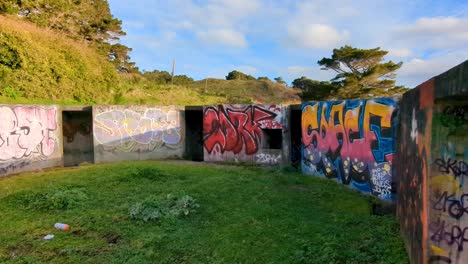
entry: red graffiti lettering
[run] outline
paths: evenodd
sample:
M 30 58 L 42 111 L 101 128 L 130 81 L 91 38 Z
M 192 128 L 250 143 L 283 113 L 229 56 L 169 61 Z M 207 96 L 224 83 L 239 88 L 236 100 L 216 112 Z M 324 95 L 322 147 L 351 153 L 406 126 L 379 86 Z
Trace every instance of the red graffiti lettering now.
M 204 145 L 209 154 L 211 153 L 217 144 L 223 153 L 229 151 L 238 154 L 244 151 L 248 155 L 255 154 L 258 150 L 262 135 L 261 128 L 282 128 L 281 124 L 274 119 L 278 116 L 277 106 L 273 107 L 274 112 L 264 107 L 258 106 L 237 107 L 233 106 L 211 106 L 204 109 L 203 131 L 204 139 Z

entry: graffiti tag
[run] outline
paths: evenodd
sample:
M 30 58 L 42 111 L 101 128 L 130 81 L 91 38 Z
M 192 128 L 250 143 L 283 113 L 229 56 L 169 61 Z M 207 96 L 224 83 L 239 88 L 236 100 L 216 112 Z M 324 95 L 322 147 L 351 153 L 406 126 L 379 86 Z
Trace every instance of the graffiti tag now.
M 280 109 L 274 106 L 266 107 L 249 105 L 249 106 L 239 108 L 232 106 L 210 106 L 204 108 L 203 130 L 204 140 L 204 146 L 208 153 L 212 153 L 216 146 L 220 147 L 221 153 L 228 151 L 238 154 L 245 150 L 245 154 L 250 155 L 257 153 L 262 136 L 261 128 L 282 128 L 281 123 L 275 120 L 280 113 Z
M 456 245 L 458 251 L 463 251 L 464 247 L 464 243 L 468 241 L 468 227 L 463 228 L 458 225 L 452 225 L 446 224 L 445 220 L 440 220 L 440 217 L 437 221 L 430 223 L 429 229 L 433 232 L 431 236 L 431 240 L 436 243 L 445 242 L 450 246 L 452 245 Z
M 281 160 L 281 154 L 276 155 L 274 154 L 265 154 L 261 153 L 256 155 L 256 163 L 259 164 L 270 165 L 274 165 L 279 164 L 279 163 Z
M 126 108 L 124 111 L 116 110 L 111 110 L 100 113 L 95 116 L 94 132 L 94 136 L 97 141 L 104 146 L 120 148 L 121 150 L 132 151 L 132 148 L 121 148 L 125 144 L 130 144 L 133 146 L 137 144 L 158 146 L 158 144 L 176 148 L 182 139 L 179 112 L 172 110 L 166 111 L 156 108 L 148 108 L 142 113 L 135 112 Z
M 27 107 L 19 106 L 12 108 L 4 106 L 0 106 L 0 160 L 20 159 L 27 157 L 48 157 L 55 151 L 57 143 L 54 133 L 57 129 L 56 112 L 56 108 L 32 107 Z
M 448 174 L 452 174 L 456 177 L 464 176 L 468 176 L 468 166 L 466 162 L 462 160 L 458 161 L 454 159 L 449 158 L 446 160 L 440 158 L 435 160 L 435 164 L 439 166 L 438 167 L 439 172 Z
M 468 200 L 468 194 L 462 194 L 458 200 L 453 194 L 449 196 L 447 191 L 442 194 L 434 204 L 433 209 L 444 212 L 448 212 L 450 216 L 454 218 L 459 219 L 466 213 L 468 213 L 468 203 L 465 203 L 466 200 Z

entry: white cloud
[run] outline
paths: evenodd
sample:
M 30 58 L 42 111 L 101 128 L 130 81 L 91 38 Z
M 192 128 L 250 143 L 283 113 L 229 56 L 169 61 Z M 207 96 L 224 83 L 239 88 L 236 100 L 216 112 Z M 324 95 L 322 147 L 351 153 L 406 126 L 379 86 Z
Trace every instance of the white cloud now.
M 393 57 L 399 58 L 403 58 L 410 57 L 414 55 L 410 48 L 389 48 L 388 51 L 389 51 L 388 56 Z
M 288 66 L 285 73 L 289 76 L 306 76 L 311 74 L 312 70 L 312 68 L 311 67 L 303 66 Z
M 309 48 L 323 48 L 328 49 L 336 47 L 344 43 L 349 38 L 350 34 L 348 31 L 344 30 L 340 31 L 329 25 L 321 24 L 315 24 L 290 24 L 288 28 L 288 33 L 294 43 L 302 47 Z
M 227 29 L 214 29 L 216 30 L 203 31 L 197 33 L 197 37 L 205 44 L 212 45 L 223 45 L 232 47 L 237 48 L 244 48 L 247 46 L 247 42 L 243 34 L 239 32 L 233 30 Z
M 311 67 L 312 66 L 291 65 L 293 66 L 288 66 L 285 70 L 281 71 L 280 70 L 280 75 L 285 77 L 285 79 L 290 80 L 292 80 L 305 76 L 311 79 L 317 80 L 324 81 L 330 80 L 334 75 L 336 73 L 328 71 L 322 70 L 321 70 L 319 66 Z
M 464 46 L 468 44 L 468 18 L 444 17 L 424 17 L 419 19 L 414 23 L 400 27 L 396 32 L 396 36 L 401 41 L 407 41 L 429 48 L 435 49 L 446 48 L 450 48 Z
M 399 82 L 414 87 L 423 82 L 433 77 L 442 73 L 464 61 L 468 58 L 468 49 L 438 54 L 425 59 L 418 58 L 414 58 L 409 61 L 404 63 L 400 70 L 398 70 L 397 74 Z

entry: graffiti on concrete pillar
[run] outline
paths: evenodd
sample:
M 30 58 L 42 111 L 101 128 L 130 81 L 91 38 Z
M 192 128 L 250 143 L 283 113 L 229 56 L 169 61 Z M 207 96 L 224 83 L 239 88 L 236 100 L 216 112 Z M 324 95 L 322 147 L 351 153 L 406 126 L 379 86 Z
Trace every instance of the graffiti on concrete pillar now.
M 20 106 L 11 107 L 5 106 L 0 106 L 0 161 L 8 161 L 16 159 L 34 158 L 41 159 L 45 159 L 54 153 L 57 148 L 57 111 L 55 107 L 46 108 L 48 107 L 30 106 L 32 107 Z
M 142 112 L 136 112 L 130 109 L 120 110 L 106 110 L 95 115 L 94 120 L 94 137 L 97 143 L 106 147 L 116 149 L 127 152 L 131 152 L 137 149 L 141 151 L 141 146 L 145 146 L 145 151 L 151 151 L 157 148 L 164 146 L 171 148 L 179 148 L 183 138 L 179 111 L 175 110 L 167 110 L 159 108 L 147 108 Z
M 347 185 L 351 185 L 362 191 L 371 193 L 382 199 L 388 200 L 392 199 L 392 162 L 394 151 L 394 132 L 395 128 L 394 121 L 396 102 L 393 98 L 381 98 L 372 100 L 359 100 L 305 103 L 302 107 L 302 116 L 303 172 L 307 174 L 316 174 L 323 175 L 328 178 L 334 178 Z

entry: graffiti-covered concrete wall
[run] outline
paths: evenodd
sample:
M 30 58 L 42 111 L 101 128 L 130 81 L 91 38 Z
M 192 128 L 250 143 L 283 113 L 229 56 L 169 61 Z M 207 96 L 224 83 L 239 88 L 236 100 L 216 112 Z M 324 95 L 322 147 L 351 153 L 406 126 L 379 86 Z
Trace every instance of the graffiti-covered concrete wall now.
M 131 160 L 139 160 L 173 158 L 182 158 L 185 146 L 184 138 L 183 115 L 183 108 L 174 106 L 93 106 L 93 121 L 94 153 L 95 163 Z
M 397 137 L 397 150 L 394 169 L 394 173 L 398 184 L 397 214 L 400 221 L 400 226 L 412 263 L 427 263 L 426 253 L 427 245 L 427 188 L 430 148 L 433 98 L 434 94 L 434 82 L 431 80 L 422 84 L 416 88 L 406 93 L 400 101 L 400 128 Z
M 304 174 L 321 175 L 351 186 L 364 192 L 372 194 L 384 200 L 392 200 L 393 193 L 392 188 L 392 172 L 394 149 L 394 139 L 396 132 L 397 101 L 393 98 L 381 98 L 377 99 L 318 102 L 311 102 L 302 104 L 302 170 Z
M 0 176 L 19 172 L 39 169 L 49 167 L 61 166 L 63 164 L 62 149 L 62 144 L 60 118 L 60 112 L 58 106 L 20 105 L 0 105 Z
M 264 165 L 278 165 L 282 163 L 283 114 L 281 105 L 217 105 L 215 106 L 204 106 L 203 111 L 203 129 L 204 151 L 204 161 L 210 161 L 243 162 Z
M 397 212 L 402 232 L 412 263 L 468 263 L 468 222 L 468 205 L 468 188 L 465 184 L 465 178 L 468 173 L 468 103 L 468 61 L 442 74 L 427 81 L 404 95 L 400 106 L 401 126 L 397 142 L 398 147 L 395 163 L 395 174 L 398 178 L 398 189 Z

